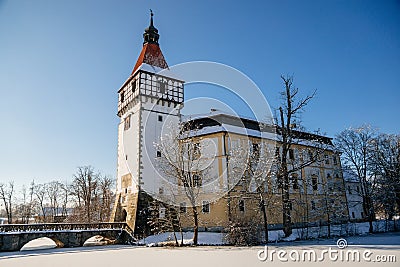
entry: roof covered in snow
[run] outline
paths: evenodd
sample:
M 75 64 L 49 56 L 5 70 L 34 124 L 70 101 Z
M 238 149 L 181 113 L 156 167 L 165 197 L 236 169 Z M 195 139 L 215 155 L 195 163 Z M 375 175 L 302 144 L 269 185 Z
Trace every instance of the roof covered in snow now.
M 143 46 L 142 50 L 136 63 L 131 74 L 134 74 L 139 67 L 144 63 L 145 63 L 152 66 L 158 67 L 162 69 L 167 69 L 168 65 L 164 57 L 158 44 L 156 43 L 145 43 Z
M 189 124 L 192 130 L 196 129 L 196 135 L 203 135 L 220 132 L 234 133 L 259 138 L 268 139 L 280 142 L 280 130 L 279 126 L 262 122 L 259 122 L 254 119 L 244 117 L 217 110 L 212 110 L 210 113 L 185 116 L 183 118 L 184 121 Z M 332 139 L 328 137 L 312 133 L 305 132 L 303 131 L 293 130 L 293 133 L 296 139 L 294 143 L 310 146 L 315 146 L 316 141 L 324 143 L 331 146 L 333 150 Z

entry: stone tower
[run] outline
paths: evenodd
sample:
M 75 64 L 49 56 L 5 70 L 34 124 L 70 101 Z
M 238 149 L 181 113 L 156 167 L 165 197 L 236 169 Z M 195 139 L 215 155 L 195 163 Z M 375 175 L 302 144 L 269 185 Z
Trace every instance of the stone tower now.
M 118 103 L 118 114 L 120 121 L 118 128 L 117 190 L 115 203 L 112 213 L 111 221 L 126 221 L 135 233 L 142 232 L 145 225 L 143 209 L 147 204 L 146 199 L 154 193 L 158 193 L 163 189 L 160 183 L 160 177 L 154 166 L 154 161 L 160 154 L 154 145 L 159 142 L 161 133 L 166 122 L 178 123 L 180 119 L 180 110 L 183 106 L 184 82 L 175 76 L 169 69 L 158 43 L 159 37 L 158 31 L 153 24 L 153 13 L 151 12 L 150 24 L 143 34 L 144 41 L 141 52 L 131 74 L 118 91 L 119 98 Z

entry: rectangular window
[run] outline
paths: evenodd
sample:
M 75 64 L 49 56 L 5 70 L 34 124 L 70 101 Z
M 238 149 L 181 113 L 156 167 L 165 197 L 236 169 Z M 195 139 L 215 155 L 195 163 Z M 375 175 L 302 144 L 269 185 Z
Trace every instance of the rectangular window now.
M 203 201 L 202 204 L 202 212 L 205 213 L 209 213 L 210 211 L 210 205 L 209 201 Z
M 131 120 L 131 115 L 129 115 L 125 117 L 124 122 L 124 130 L 128 130 L 130 128 Z
M 186 202 L 182 202 L 181 204 L 180 202 L 180 212 L 182 213 L 186 213 Z
M 163 121 L 163 119 L 162 115 L 158 115 L 158 121 L 161 122 Z
M 338 161 L 337 163 L 337 157 L 335 156 L 333 156 L 333 164 L 336 165 L 337 165 Z
M 318 188 L 318 177 L 316 176 L 312 176 L 312 186 L 313 190 L 317 190 Z
M 159 88 L 161 93 L 164 94 L 166 91 L 166 83 L 162 81 L 160 81 L 159 84 Z
M 244 212 L 245 208 L 244 204 L 244 200 L 240 200 L 238 204 L 239 210 L 239 211 Z
M 308 157 L 310 161 L 312 161 L 314 156 L 313 157 L 313 153 L 311 149 L 309 149 L 308 152 Z
M 293 206 L 292 201 L 289 201 L 288 204 L 290 210 L 293 210 Z
M 193 187 L 201 187 L 202 183 L 201 178 L 199 175 L 195 174 L 193 174 Z
M 295 190 L 299 189 L 298 180 L 298 176 L 297 174 L 293 174 L 291 175 L 292 181 L 292 186 L 294 190 Z
M 158 151 L 156 152 L 157 154 L 156 153 L 157 157 L 161 157 L 162 155 L 161 156 L 161 151 Z
M 325 164 L 330 164 L 329 157 L 328 155 L 325 155 Z
M 123 90 L 120 94 L 120 102 L 123 103 L 124 101 L 124 92 Z
M 364 214 L 365 213 L 361 212 L 361 218 L 364 218 Z
M 132 93 L 135 93 L 136 89 L 136 80 L 133 80 L 131 84 L 132 88 Z
M 352 193 L 350 185 L 348 185 L 348 193 L 351 194 L 352 194 Z
M 316 206 L 315 208 L 315 202 L 313 199 L 311 202 L 311 209 L 314 210 L 315 210 Z
M 356 213 L 352 212 L 352 218 L 355 218 L 355 214 Z
M 289 149 L 289 159 L 294 160 L 294 153 L 293 149 Z

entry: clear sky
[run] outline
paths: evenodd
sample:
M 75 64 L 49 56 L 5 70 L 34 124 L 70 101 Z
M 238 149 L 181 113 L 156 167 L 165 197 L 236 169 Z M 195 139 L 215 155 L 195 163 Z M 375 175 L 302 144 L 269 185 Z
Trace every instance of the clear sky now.
M 245 73 L 262 89 L 272 107 L 279 105 L 279 92 L 282 88 L 280 74 L 294 75 L 296 84 L 304 95 L 317 89 L 317 95 L 303 114 L 303 124 L 311 131 L 319 128 L 331 137 L 347 127 L 369 123 L 386 133 L 399 133 L 400 67 L 400 1 L 339 0 L 313 1 L 282 0 L 278 1 L 131 1 L 72 0 L 64 1 L 0 0 L 0 182 L 14 180 L 18 184 L 27 183 L 32 179 L 42 182 L 54 179 L 69 180 L 78 166 L 90 164 L 103 173 L 115 176 L 117 145 L 117 90 L 130 74 L 141 49 L 143 29 L 149 24 L 149 9 L 153 8 L 155 24 L 159 31 L 161 48 L 169 65 L 198 60 L 214 61 L 229 65 Z M 203 96 L 214 90 L 189 85 L 185 92 L 187 97 Z

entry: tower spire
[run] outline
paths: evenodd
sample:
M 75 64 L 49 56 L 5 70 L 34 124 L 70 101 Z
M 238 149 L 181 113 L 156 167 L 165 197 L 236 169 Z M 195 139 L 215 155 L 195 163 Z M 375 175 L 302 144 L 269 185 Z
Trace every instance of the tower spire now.
M 150 8 L 150 23 L 149 27 L 145 29 L 145 31 L 143 35 L 144 40 L 143 45 L 144 45 L 147 43 L 153 43 L 158 44 L 159 34 L 158 35 L 158 30 L 154 27 L 153 18 L 154 15 L 152 10 Z
M 158 30 L 154 26 L 153 17 L 154 15 L 152 10 L 150 8 L 150 24 L 145 30 L 143 35 L 144 41 L 142 50 L 132 72 L 133 75 L 135 72 L 143 63 L 164 69 L 168 68 L 168 65 L 162 53 L 158 42 L 159 38 Z

